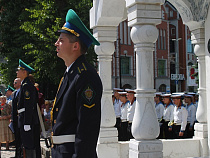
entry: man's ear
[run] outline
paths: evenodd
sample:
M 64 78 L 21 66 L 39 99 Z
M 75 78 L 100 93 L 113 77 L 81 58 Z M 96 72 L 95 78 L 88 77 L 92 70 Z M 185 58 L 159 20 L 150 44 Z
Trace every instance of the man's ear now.
M 79 42 L 74 42 L 73 46 L 73 50 L 79 50 L 80 48 L 80 46 Z

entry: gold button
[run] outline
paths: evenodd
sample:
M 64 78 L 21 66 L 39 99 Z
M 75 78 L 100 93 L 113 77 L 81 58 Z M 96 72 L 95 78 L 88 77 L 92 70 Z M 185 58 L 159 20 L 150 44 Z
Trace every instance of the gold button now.
M 56 111 L 58 111 L 58 108 L 56 108 Z
M 56 122 L 56 120 L 54 120 L 54 125 Z

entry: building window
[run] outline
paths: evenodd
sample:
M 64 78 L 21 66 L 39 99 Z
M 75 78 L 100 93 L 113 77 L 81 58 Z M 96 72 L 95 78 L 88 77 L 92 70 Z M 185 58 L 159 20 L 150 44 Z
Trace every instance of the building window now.
M 165 51 L 166 47 L 166 32 L 167 31 L 163 30 L 163 48 Z
M 173 11 L 170 11 L 170 17 L 173 17 Z
M 158 49 L 160 49 L 160 30 L 159 28 L 159 32 L 158 41 Z
M 191 39 L 188 39 L 187 42 L 187 52 L 189 53 L 193 53 L 193 46 L 191 42 Z
M 162 9 L 162 19 L 165 19 L 164 9 L 163 11 Z
M 131 57 L 123 56 L 120 57 L 121 63 L 121 74 L 124 75 L 131 75 Z
M 163 48 L 163 31 L 164 30 L 160 29 L 160 38 L 161 42 L 160 40 L 161 48 L 162 50 Z
M 123 44 L 123 26 L 121 21 L 120 26 L 120 40 L 121 38 L 120 43 L 121 44 Z
M 176 33 L 176 32 L 175 28 L 171 28 L 171 35 L 175 35 Z
M 123 24 L 124 22 L 124 44 L 128 45 L 127 44 L 127 24 L 124 20 Z
M 175 41 L 170 40 L 170 52 L 173 53 L 175 52 Z
M 132 28 L 128 27 L 128 45 L 131 45 L 131 39 L 130 35 L 131 29 Z
M 164 76 L 166 76 L 166 60 L 158 60 L 158 75 L 159 77 Z

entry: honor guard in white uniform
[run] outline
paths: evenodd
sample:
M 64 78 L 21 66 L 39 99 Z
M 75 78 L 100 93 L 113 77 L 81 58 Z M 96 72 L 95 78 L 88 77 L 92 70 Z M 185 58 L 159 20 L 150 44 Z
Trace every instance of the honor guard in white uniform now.
M 187 108 L 188 114 L 187 121 L 186 134 L 186 138 L 192 138 L 194 134 L 194 124 L 196 120 L 196 108 L 192 101 L 193 96 L 188 94 L 187 94 L 183 97 L 185 97 L 185 103 L 187 103 L 186 110 Z
M 174 103 L 176 106 L 174 108 L 174 116 L 173 133 L 173 137 L 176 139 L 184 138 L 184 134 L 186 127 L 187 123 L 187 119 L 188 113 L 182 102 L 181 97 L 181 95 L 172 95 L 171 98 L 172 98 Z
M 114 88 L 113 90 L 115 99 L 114 100 L 114 109 L 116 117 L 116 122 L 115 127 L 117 128 L 118 132 L 118 141 L 119 139 L 119 135 L 120 131 L 119 133 L 121 120 L 120 118 L 121 116 L 121 107 L 122 103 L 119 98 L 120 96 L 118 92 L 123 92 L 123 89 L 118 88 Z
M 155 107 L 156 113 L 160 128 L 160 133 L 157 139 L 162 139 L 163 137 L 163 120 L 162 122 L 163 118 L 164 110 L 164 106 L 161 100 L 161 96 L 162 94 L 161 92 L 157 92 L 156 94 L 155 92 L 154 102 L 155 100 Z
M 163 121 L 162 120 L 163 124 L 163 129 L 165 136 L 166 139 L 171 139 L 173 138 L 172 127 L 174 116 L 173 111 L 174 113 L 174 106 L 172 102 L 171 101 L 171 94 L 164 94 L 162 95 L 161 95 L 163 99 L 164 104 L 164 108 Z
M 119 140 L 122 141 L 127 141 L 128 139 L 128 135 L 127 131 L 128 125 L 127 117 L 128 105 L 129 102 L 126 97 L 127 92 L 119 92 L 120 96 L 120 101 L 122 102 L 121 109 L 121 126 L 119 136 Z
M 134 95 L 135 95 L 135 91 L 131 89 L 125 89 L 125 90 L 127 93 L 127 98 L 129 102 L 128 105 L 128 110 L 127 114 L 128 126 L 127 131 L 128 129 L 128 138 L 130 139 L 134 138 L 131 131 L 132 123 L 134 115 L 136 103 L 136 99 Z

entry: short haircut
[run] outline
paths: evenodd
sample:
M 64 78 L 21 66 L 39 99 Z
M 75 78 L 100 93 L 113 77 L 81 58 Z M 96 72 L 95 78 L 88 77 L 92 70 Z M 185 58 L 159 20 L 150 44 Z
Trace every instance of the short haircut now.
M 78 37 L 72 34 L 66 34 L 69 36 L 67 36 L 69 39 L 70 44 L 72 42 L 78 42 L 80 45 L 81 50 L 81 54 L 85 54 L 87 52 L 88 48 Z

